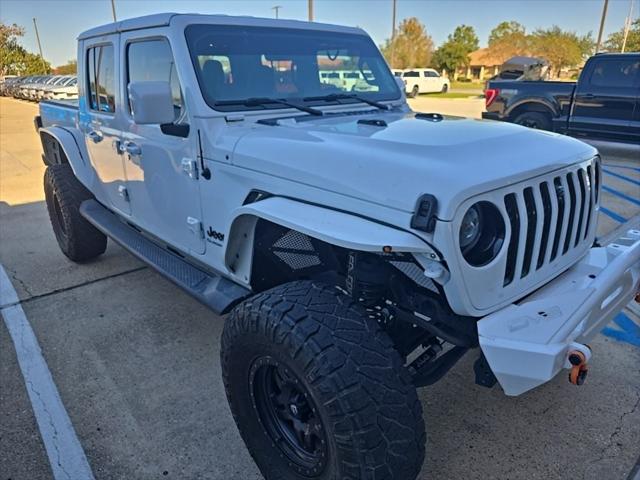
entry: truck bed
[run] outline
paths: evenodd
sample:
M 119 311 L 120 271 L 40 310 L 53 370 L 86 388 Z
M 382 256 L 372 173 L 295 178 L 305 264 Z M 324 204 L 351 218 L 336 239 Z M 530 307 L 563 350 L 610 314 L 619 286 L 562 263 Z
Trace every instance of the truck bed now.
M 39 106 L 40 112 L 40 122 L 42 127 L 57 126 L 63 126 L 74 127 L 77 121 L 79 108 L 78 105 L 78 100 L 45 100 L 40 102 Z
M 483 118 L 513 121 L 518 112 L 514 108 L 526 102 L 539 102 L 552 108 L 552 117 L 557 126 L 562 130 L 568 116 L 573 96 L 577 82 L 551 81 L 491 80 L 487 84 L 487 92 L 492 91 L 495 97 L 486 107 L 486 112 L 483 113 Z

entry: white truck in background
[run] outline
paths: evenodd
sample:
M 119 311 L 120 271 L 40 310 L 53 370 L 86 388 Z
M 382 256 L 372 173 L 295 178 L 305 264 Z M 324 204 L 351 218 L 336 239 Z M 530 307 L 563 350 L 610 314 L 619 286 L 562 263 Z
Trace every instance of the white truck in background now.
M 410 97 L 415 97 L 420 94 L 427 93 L 447 93 L 450 87 L 450 83 L 449 79 L 440 75 L 436 70 L 427 68 L 420 69 L 416 68 L 412 69 L 407 69 L 402 72 L 402 77 L 404 81 L 406 94 Z
M 375 44 L 362 29 L 315 23 L 242 17 L 167 13 L 125 20 L 85 31 L 78 38 L 78 102 L 43 101 L 35 121 L 42 141 L 46 168 L 44 187 L 52 226 L 61 250 L 69 259 L 81 263 L 101 255 L 111 238 L 220 315 L 227 312 L 221 348 L 223 378 L 231 410 L 248 449 L 266 479 L 415 479 L 425 456 L 425 427 L 416 388 L 436 383 L 464 355 L 475 355 L 475 382 L 489 387 L 498 382 L 507 395 L 518 395 L 545 383 L 567 368 L 572 384 L 582 384 L 592 352 L 585 344 L 636 295 L 640 281 L 640 232 L 633 231 L 608 248 L 594 246 L 602 178 L 598 151 L 577 140 L 516 125 L 413 112 L 406 103 L 403 80 L 394 78 Z M 322 81 L 337 70 L 357 73 L 361 81 L 348 86 Z

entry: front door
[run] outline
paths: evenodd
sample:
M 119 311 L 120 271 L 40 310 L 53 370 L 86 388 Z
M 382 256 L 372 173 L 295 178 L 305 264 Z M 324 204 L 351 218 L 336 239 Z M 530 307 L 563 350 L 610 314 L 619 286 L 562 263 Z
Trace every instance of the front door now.
M 120 110 L 118 106 L 121 94 L 118 89 L 119 67 L 115 60 L 119 45 L 119 36 L 116 34 L 88 41 L 84 43 L 85 67 L 84 71 L 85 93 L 81 101 L 86 103 L 86 107 L 80 107 L 80 127 L 83 133 L 92 164 L 101 184 L 101 192 L 97 194 L 100 200 L 108 203 L 116 210 L 127 215 L 131 214 L 127 190 L 125 173 L 122 156 L 118 152 L 117 146 L 120 136 Z
M 167 38 L 159 35 L 160 31 L 156 29 L 152 38 L 141 37 L 140 32 L 124 33 L 121 37 L 121 49 L 124 100 L 123 107 L 125 117 L 121 148 L 128 180 L 128 186 L 134 222 L 171 246 L 186 253 L 201 254 L 205 252 L 204 230 L 201 223 L 202 218 L 197 164 L 195 155 L 197 144 L 196 132 L 188 127 L 188 118 L 171 48 Z M 130 82 L 158 81 L 169 82 L 172 88 L 175 113 L 174 123 L 170 125 L 139 125 L 134 122 L 128 98 L 127 87 Z
M 638 56 L 596 57 L 581 76 L 577 86 L 569 126 L 570 133 L 577 136 L 601 137 L 613 140 L 627 138 L 631 133 L 634 111 L 638 88 L 638 78 L 640 67 L 640 60 Z

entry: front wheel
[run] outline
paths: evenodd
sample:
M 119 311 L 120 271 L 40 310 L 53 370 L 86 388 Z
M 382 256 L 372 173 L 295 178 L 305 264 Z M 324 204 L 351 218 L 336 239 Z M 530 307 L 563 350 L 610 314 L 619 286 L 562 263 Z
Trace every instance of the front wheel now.
M 419 93 L 419 87 L 416 85 L 414 85 L 412 89 L 408 95 L 406 95 L 410 98 L 415 98 Z
M 221 348 L 223 378 L 230 407 L 242 437 L 265 479 L 300 480 L 318 479 L 322 480 L 365 479 L 414 480 L 420 470 L 424 457 L 425 431 L 420 402 L 399 354 L 395 351 L 390 338 L 347 297 L 331 287 L 306 281 L 298 281 L 280 286 L 249 299 L 234 310 L 225 324 Z

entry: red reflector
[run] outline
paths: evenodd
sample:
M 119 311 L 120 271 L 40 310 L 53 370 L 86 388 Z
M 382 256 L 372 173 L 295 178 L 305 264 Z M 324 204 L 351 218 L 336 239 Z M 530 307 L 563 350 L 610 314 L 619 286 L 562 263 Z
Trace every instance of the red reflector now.
M 485 92 L 485 105 L 486 107 L 490 106 L 495 99 L 498 95 L 500 91 L 499 89 L 486 89 Z

